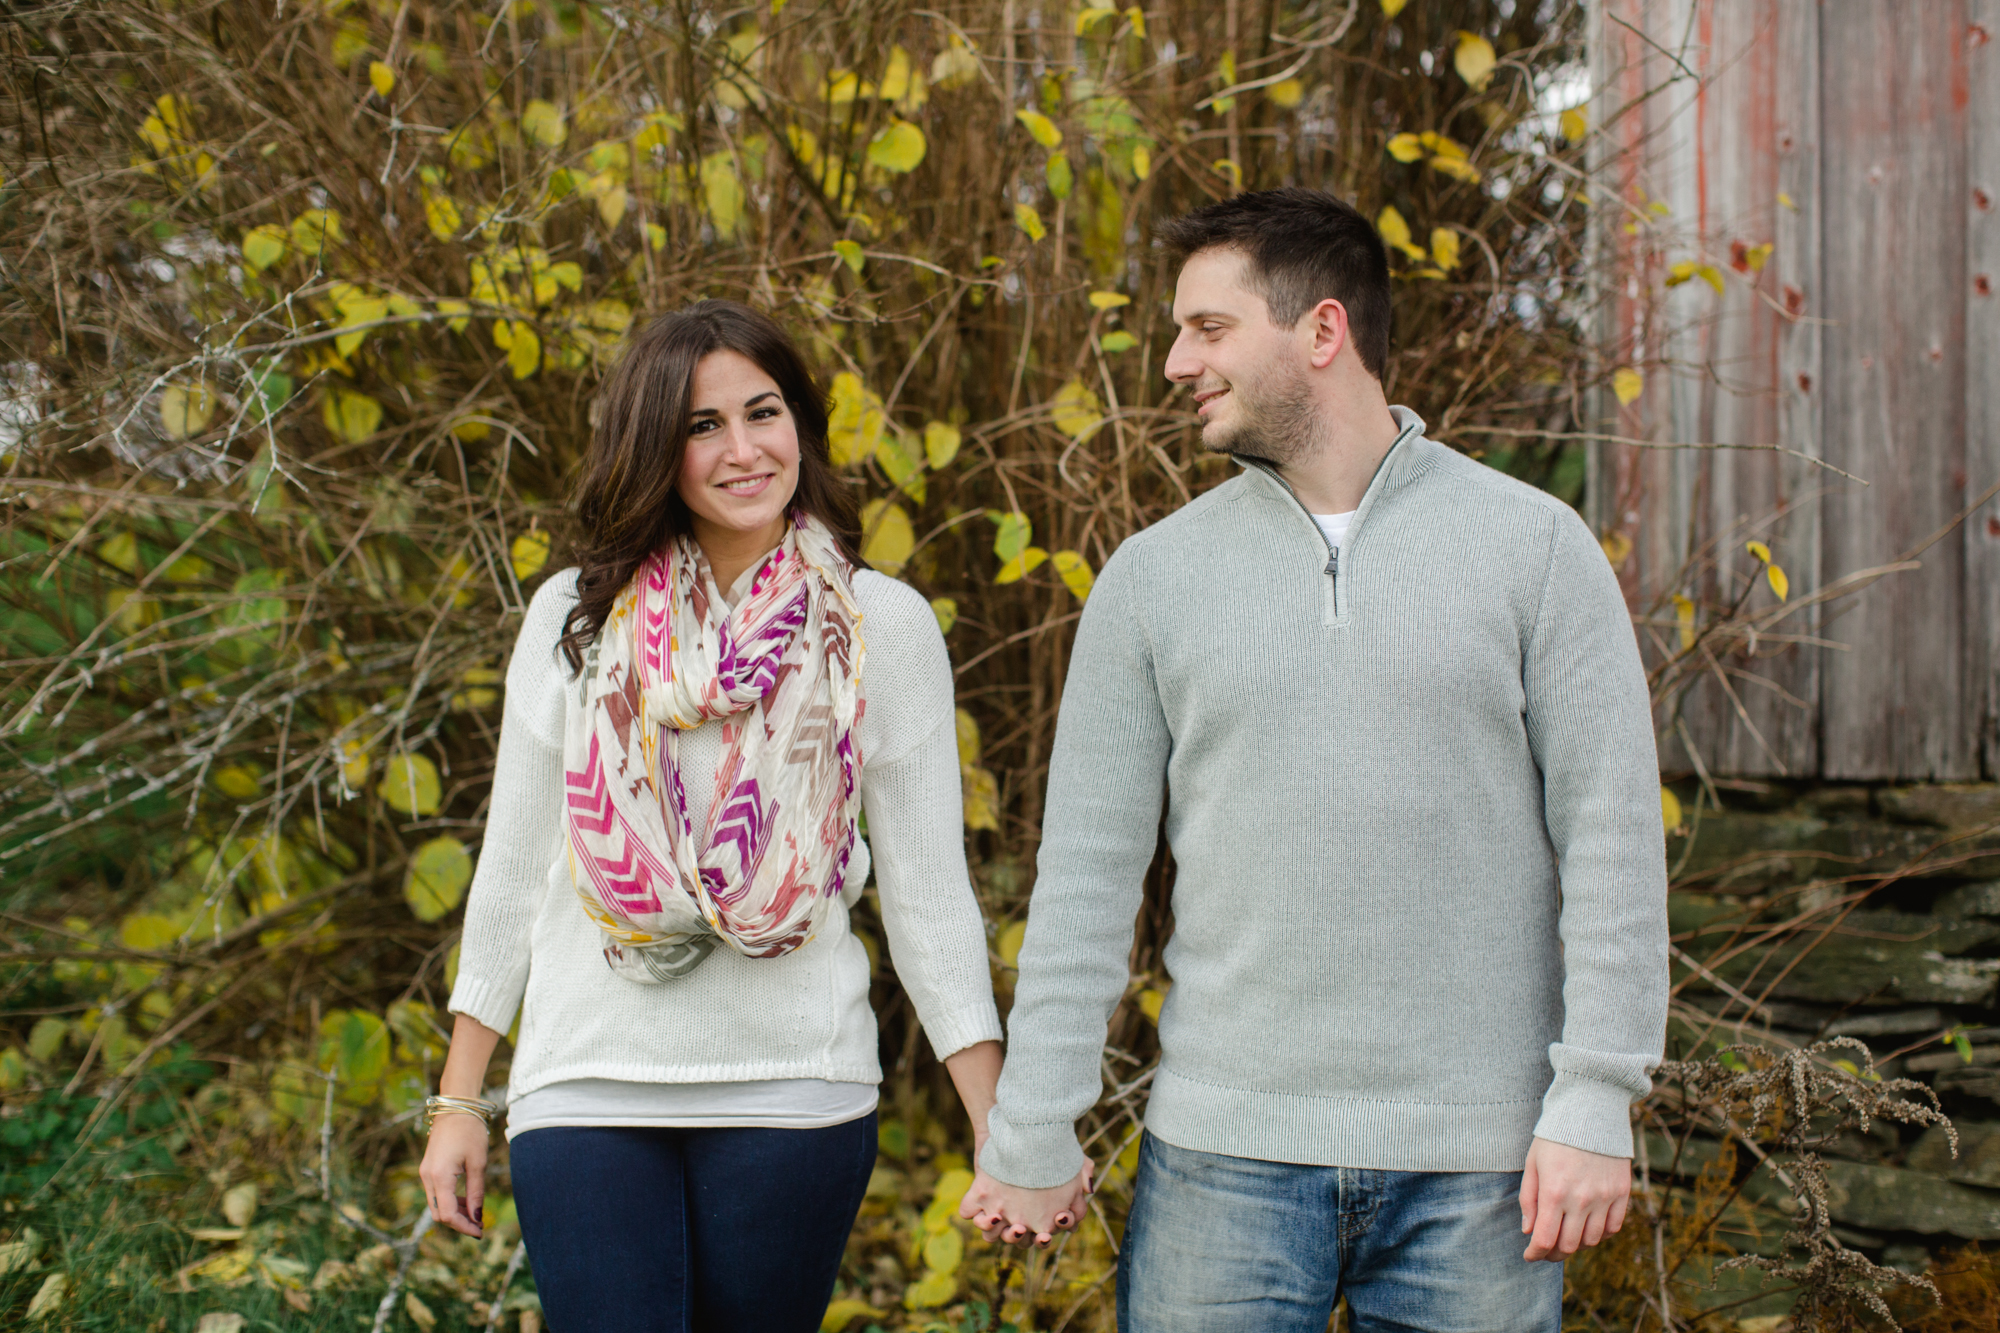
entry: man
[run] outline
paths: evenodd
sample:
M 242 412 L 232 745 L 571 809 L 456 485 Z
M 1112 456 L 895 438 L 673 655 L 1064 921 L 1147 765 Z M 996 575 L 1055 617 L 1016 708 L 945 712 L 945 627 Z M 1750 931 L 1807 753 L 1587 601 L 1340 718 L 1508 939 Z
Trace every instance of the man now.
M 1630 1111 L 1661 1055 L 1667 990 L 1664 844 L 1647 685 L 1616 579 L 1586 525 L 1563 503 L 1424 438 L 1421 419 L 1384 399 L 1391 293 L 1384 245 L 1364 216 L 1327 194 L 1289 188 L 1240 196 L 1169 223 L 1163 239 L 1182 259 L 1167 377 L 1191 389 L 1206 448 L 1232 453 L 1245 471 L 1122 545 L 1101 572 L 1077 633 L 1051 765 L 1041 852 L 991 1136 L 962 1211 L 994 1237 L 1048 1239 L 1080 1216 L 1089 1177 L 1073 1126 L 1098 1098 L 1105 1024 L 1125 990 L 1133 925 L 1162 810 L 1177 866 L 1169 994 L 1119 1277 L 1120 1327 L 1130 1333 L 1321 1331 L 1342 1294 L 1354 1329 L 1557 1330 L 1564 1258 L 1619 1229 L 1630 1193 Z

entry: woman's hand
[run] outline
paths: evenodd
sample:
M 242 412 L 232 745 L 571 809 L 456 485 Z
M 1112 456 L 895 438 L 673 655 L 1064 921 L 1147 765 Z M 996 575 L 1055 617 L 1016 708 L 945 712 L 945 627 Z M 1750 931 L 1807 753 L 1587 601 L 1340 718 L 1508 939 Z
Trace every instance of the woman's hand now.
M 483 1234 L 482 1217 L 488 1144 L 488 1128 L 476 1114 L 441 1114 L 434 1120 L 419 1175 L 435 1219 L 463 1234 L 477 1238 Z M 460 1178 L 464 1181 L 463 1194 L 457 1189 Z
M 1076 1178 L 1066 1185 L 1044 1189 L 1028 1189 L 1004 1184 L 980 1169 L 962 1201 L 958 1215 L 973 1223 L 988 1242 L 1031 1243 L 1044 1249 L 1053 1242 L 1056 1233 L 1076 1229 L 1090 1203 L 1094 1165 L 1087 1157 Z

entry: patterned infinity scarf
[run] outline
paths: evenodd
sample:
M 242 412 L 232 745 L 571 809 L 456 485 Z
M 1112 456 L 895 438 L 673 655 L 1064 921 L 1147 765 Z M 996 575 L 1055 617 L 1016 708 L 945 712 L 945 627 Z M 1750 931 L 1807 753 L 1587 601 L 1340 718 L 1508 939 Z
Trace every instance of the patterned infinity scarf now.
M 856 725 L 864 652 L 848 566 L 829 531 L 815 518 L 797 513 L 783 542 L 761 568 L 747 597 L 725 616 L 707 559 L 691 539 L 679 537 L 641 566 L 590 647 L 565 734 L 566 819 L 572 881 L 586 911 L 608 937 L 604 953 L 614 972 L 638 982 L 663 982 L 692 972 L 720 940 L 749 958 L 786 955 L 810 941 L 851 868 L 859 803 Z M 722 718 L 725 749 L 704 828 L 691 825 L 679 755 L 682 732 Z

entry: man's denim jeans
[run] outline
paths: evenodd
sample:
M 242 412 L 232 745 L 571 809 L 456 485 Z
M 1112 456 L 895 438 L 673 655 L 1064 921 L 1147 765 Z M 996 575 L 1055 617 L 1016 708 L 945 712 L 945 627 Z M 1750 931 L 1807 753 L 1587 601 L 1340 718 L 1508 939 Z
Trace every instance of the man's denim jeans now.
M 1421 1173 L 1294 1165 L 1218 1155 L 1175 1147 L 1145 1134 L 1120 1264 L 1118 1297 L 1120 1333 L 1324 1333 L 1338 1297 L 1346 1296 L 1352 1333 L 1558 1333 L 1563 1285 L 1562 1265 L 1521 1259 L 1528 1240 L 1520 1231 L 1519 1173 Z

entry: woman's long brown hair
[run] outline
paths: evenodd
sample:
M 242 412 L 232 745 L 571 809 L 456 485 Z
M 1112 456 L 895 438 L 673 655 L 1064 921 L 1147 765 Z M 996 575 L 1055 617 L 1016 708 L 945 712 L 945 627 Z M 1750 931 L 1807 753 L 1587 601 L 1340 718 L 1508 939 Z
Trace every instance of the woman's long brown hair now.
M 727 300 L 705 300 L 652 321 L 636 334 L 599 396 L 597 420 L 573 500 L 578 558 L 577 605 L 568 613 L 559 645 L 573 673 L 581 670 L 585 650 L 608 620 L 614 601 L 646 559 L 676 537 L 692 532 L 690 512 L 676 489 L 691 426 L 693 377 L 701 358 L 716 351 L 735 351 L 753 362 L 774 380 L 794 418 L 799 447 L 798 481 L 790 508 L 813 515 L 832 532 L 849 560 L 860 566 L 860 526 L 857 502 L 836 475 L 829 460 L 827 401 L 799 349 L 773 319 L 749 306 Z

